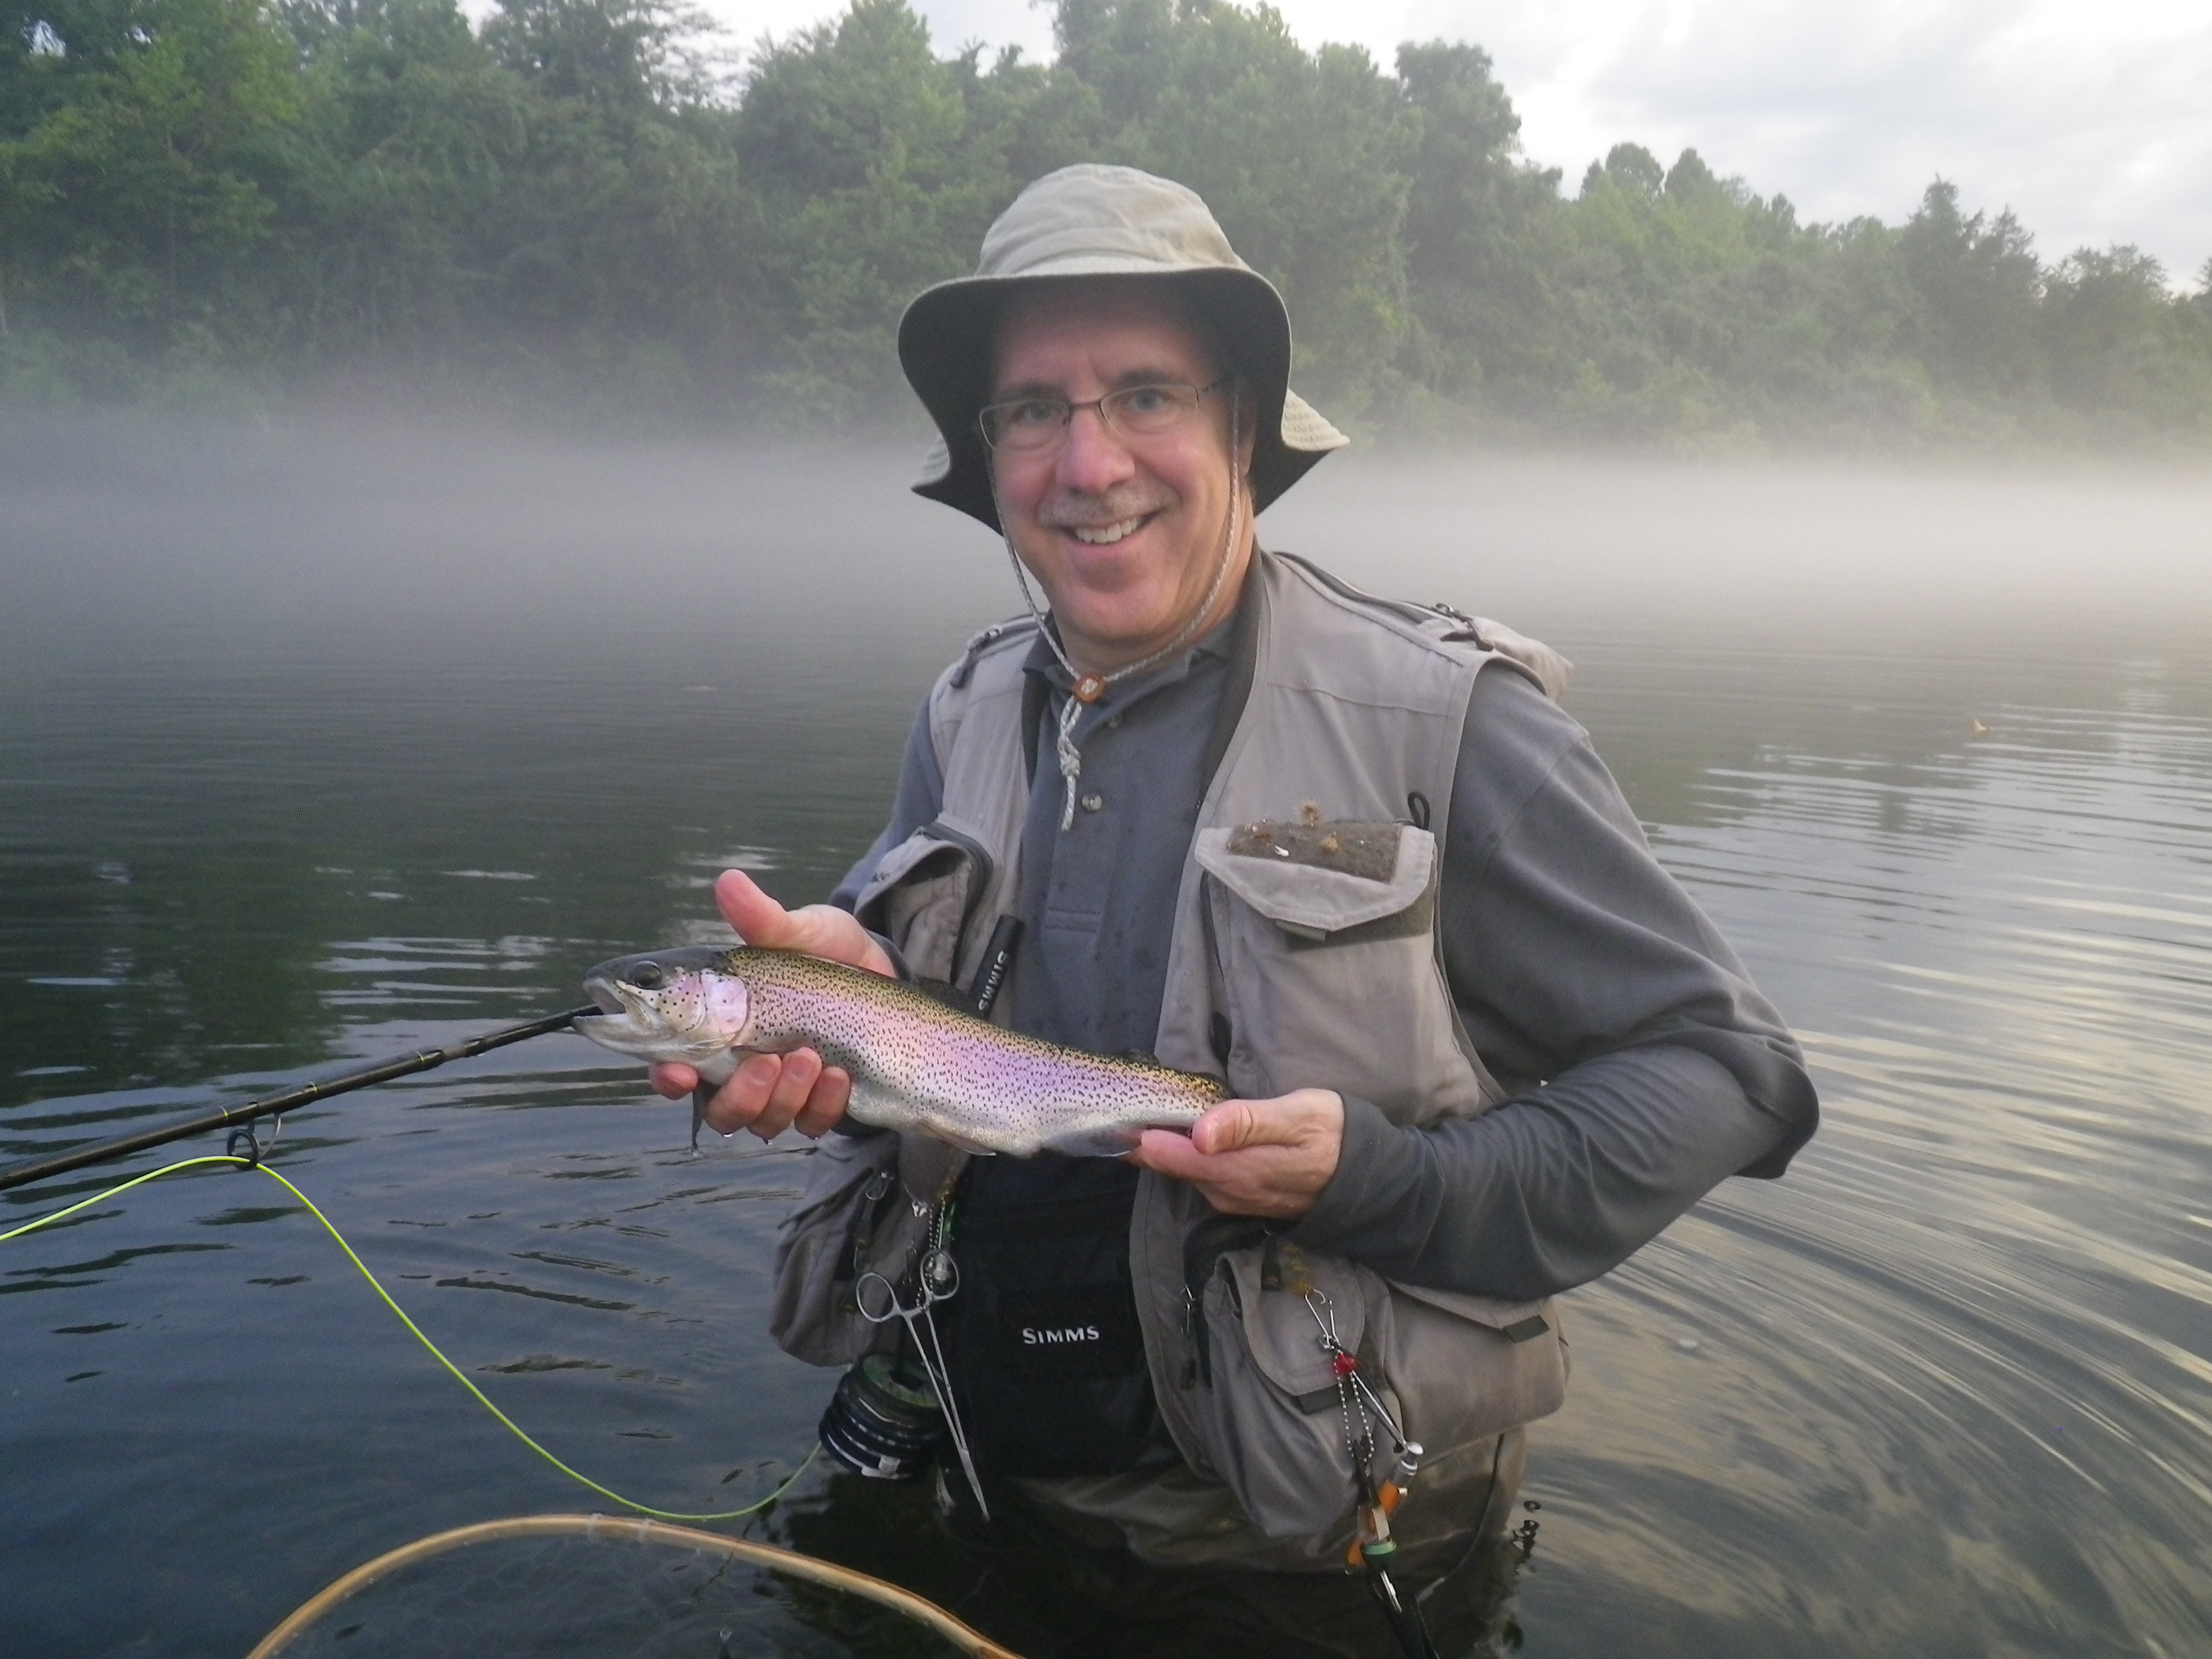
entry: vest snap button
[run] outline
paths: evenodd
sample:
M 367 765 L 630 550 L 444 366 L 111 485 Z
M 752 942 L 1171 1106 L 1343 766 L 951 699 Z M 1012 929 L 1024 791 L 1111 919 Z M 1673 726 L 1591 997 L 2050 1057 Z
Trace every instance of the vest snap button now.
M 1104 803 L 1103 795 L 1093 791 L 1082 796 L 1079 804 L 1085 811 L 1094 813 L 1102 810 Z

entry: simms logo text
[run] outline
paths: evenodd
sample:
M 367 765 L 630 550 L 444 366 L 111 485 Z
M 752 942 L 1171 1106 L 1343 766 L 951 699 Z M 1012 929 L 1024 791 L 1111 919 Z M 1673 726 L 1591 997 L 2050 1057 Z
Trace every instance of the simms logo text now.
M 1020 1331 L 1024 1346 L 1055 1345 L 1100 1341 L 1103 1334 L 1096 1324 L 1078 1327 L 1054 1328 L 1042 1328 L 1024 1327 Z

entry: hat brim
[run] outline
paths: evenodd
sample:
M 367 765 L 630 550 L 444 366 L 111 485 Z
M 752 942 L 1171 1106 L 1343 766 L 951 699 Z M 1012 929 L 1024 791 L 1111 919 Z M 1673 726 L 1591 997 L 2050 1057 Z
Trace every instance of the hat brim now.
M 1127 258 L 1071 258 L 1054 261 L 1051 271 L 961 278 L 938 284 L 916 297 L 901 318 L 897 343 L 902 368 L 941 434 L 914 488 L 915 493 L 965 512 L 995 530 L 1000 529 L 977 413 L 988 393 L 994 330 L 1000 309 L 1016 289 L 1121 276 L 1172 285 L 1203 318 L 1259 402 L 1250 481 L 1254 512 L 1263 510 L 1328 453 L 1349 441 L 1288 387 L 1292 343 L 1286 310 L 1273 285 L 1255 272 L 1224 266 L 1164 270 L 1156 263 Z

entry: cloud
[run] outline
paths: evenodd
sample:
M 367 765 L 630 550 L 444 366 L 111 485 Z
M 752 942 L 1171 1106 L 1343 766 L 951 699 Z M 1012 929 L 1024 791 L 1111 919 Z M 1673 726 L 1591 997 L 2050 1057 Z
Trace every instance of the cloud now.
M 1619 141 L 1639 142 L 1669 161 L 1685 146 L 1763 194 L 1785 193 L 1808 219 L 1904 218 L 1937 174 L 1957 183 L 1969 207 L 2014 209 L 2048 259 L 2080 246 L 2130 241 L 2162 259 L 2174 279 L 2194 279 L 2212 252 L 2212 9 L 2194 0 L 1282 0 L 1279 8 L 1302 42 L 1356 41 L 1389 67 L 1401 40 L 1445 38 L 1485 46 L 1522 115 L 1529 158 L 1562 169 L 1571 191 L 1586 165 Z M 1052 9 L 1028 0 L 916 0 L 943 52 L 975 40 L 1050 56 Z M 834 12 L 817 0 L 712 0 L 741 40 L 788 31 Z
M 1718 171 L 1741 175 L 1762 193 L 1784 192 L 1812 218 L 1902 217 L 1934 175 L 1952 179 L 1971 205 L 2014 208 L 2051 258 L 2081 246 L 2131 240 L 2162 258 L 2176 277 L 2195 274 L 2212 251 L 2212 10 L 2148 0 L 1863 0 L 1852 4 L 1808 5 L 1788 0 L 1588 0 L 1573 6 L 1417 0 L 1406 20 L 1421 32 L 1486 40 L 1524 118 L 1524 140 L 1531 155 L 1575 173 L 1613 143 L 1632 138 L 1667 156 L 1693 144 Z

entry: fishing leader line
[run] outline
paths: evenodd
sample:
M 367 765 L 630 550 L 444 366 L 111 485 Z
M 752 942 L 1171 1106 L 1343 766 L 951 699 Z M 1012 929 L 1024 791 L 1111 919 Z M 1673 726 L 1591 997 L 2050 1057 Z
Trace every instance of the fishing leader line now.
M 55 1224 L 80 1211 L 107 1201 L 147 1182 L 197 1167 L 218 1166 L 260 1171 L 289 1190 L 325 1229 L 377 1295 L 437 1362 L 494 1417 L 527 1447 L 560 1472 L 616 1504 L 641 1514 L 670 1522 L 728 1521 L 749 1516 L 766 1509 L 795 1485 L 821 1452 L 818 1442 L 810 1449 L 793 1473 L 761 1500 L 743 1508 L 723 1512 L 696 1513 L 669 1511 L 634 1500 L 589 1478 L 560 1459 L 512 1419 L 453 1362 L 395 1301 L 329 1218 L 287 1177 L 255 1159 L 227 1154 L 197 1157 L 159 1168 L 0 1234 L 0 1243 L 9 1242 Z

